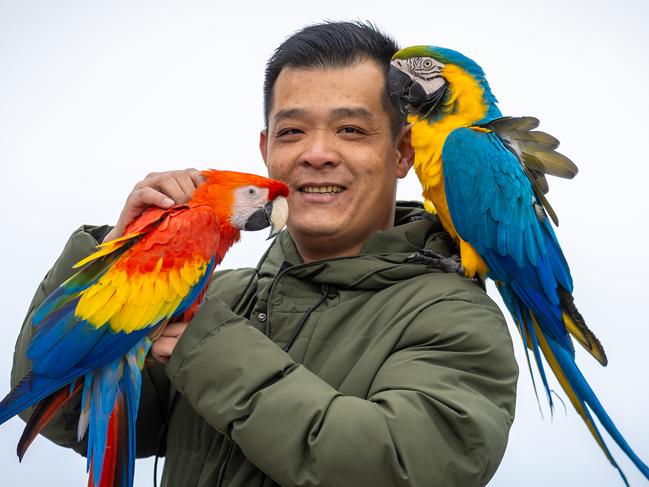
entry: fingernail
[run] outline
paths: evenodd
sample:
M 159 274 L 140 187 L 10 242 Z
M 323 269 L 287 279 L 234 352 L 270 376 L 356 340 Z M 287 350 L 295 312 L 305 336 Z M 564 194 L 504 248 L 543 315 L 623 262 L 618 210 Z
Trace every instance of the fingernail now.
M 176 203 L 173 200 L 167 197 L 166 196 L 163 200 L 163 204 L 166 206 L 172 206 Z

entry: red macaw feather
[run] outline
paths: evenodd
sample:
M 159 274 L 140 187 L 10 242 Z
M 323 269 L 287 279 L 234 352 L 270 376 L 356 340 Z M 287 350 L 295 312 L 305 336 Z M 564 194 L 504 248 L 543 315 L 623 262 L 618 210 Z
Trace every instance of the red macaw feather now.
M 63 387 L 57 392 L 40 401 L 29 419 L 17 446 L 17 454 L 21 462 L 26 451 L 36 437 L 53 417 L 57 414 L 68 401 L 79 393 L 82 389 L 83 381 L 78 380 L 71 391 L 69 386 Z

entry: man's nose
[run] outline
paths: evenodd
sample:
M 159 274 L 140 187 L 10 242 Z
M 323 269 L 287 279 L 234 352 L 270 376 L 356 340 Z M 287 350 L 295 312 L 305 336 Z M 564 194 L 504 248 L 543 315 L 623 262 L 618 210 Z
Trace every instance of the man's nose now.
M 313 132 L 308 144 L 301 156 L 301 163 L 317 168 L 327 166 L 335 166 L 340 163 L 341 158 L 337 148 L 336 139 L 334 135 L 325 130 L 319 130 Z

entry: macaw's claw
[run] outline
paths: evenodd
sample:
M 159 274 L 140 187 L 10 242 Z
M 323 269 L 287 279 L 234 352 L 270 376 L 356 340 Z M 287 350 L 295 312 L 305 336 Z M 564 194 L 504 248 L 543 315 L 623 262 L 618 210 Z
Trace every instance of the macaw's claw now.
M 445 272 L 451 273 L 454 272 L 459 274 L 464 277 L 464 270 L 462 266 L 460 256 L 454 255 L 447 257 L 427 249 L 421 249 L 419 252 L 412 254 L 406 258 L 406 263 L 421 263 L 431 267 L 439 269 Z

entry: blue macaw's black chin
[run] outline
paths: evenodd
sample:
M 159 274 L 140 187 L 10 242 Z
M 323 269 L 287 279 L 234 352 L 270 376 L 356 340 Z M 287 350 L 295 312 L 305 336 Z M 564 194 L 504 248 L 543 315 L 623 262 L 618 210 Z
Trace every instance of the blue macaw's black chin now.
M 447 84 L 445 83 L 435 91 L 431 93 L 427 93 L 421 84 L 416 81 L 412 81 L 408 95 L 401 98 L 406 102 L 406 108 L 409 113 L 419 116 L 421 118 L 428 118 L 432 113 L 446 92 Z
M 421 117 L 428 118 L 442 99 L 446 93 L 447 85 L 445 82 L 442 86 L 432 93 L 425 94 L 423 100 L 417 105 L 410 103 L 415 108 L 415 113 Z M 416 82 L 415 83 L 423 92 L 423 88 Z
M 271 224 L 271 215 L 273 207 L 272 202 L 267 202 L 264 206 L 257 209 L 247 220 L 244 226 L 244 230 L 249 231 L 255 231 L 263 229 L 269 227 Z

